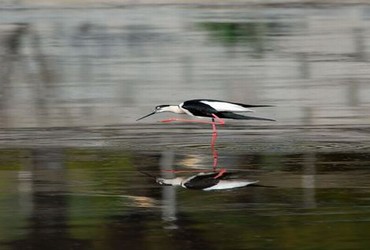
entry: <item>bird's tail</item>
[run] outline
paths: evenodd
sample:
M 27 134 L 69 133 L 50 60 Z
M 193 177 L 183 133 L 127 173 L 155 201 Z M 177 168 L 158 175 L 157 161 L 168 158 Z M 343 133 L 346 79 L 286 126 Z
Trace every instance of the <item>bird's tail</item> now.
M 274 107 L 274 105 L 257 105 L 243 104 L 239 103 L 237 104 L 246 108 L 251 108 L 266 107 Z
M 230 119 L 245 120 L 256 120 L 273 121 L 277 121 L 273 119 L 259 117 L 247 116 L 238 114 L 231 112 L 219 112 L 215 115 L 220 118 Z

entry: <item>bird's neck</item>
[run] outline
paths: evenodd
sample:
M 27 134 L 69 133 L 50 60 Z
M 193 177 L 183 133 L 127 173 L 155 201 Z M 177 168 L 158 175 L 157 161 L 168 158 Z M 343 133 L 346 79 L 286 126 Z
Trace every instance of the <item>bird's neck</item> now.
M 174 186 L 178 186 L 182 185 L 182 183 L 184 179 L 180 177 L 176 177 L 178 178 L 168 179 L 163 179 L 163 183 L 165 184 Z
M 168 106 L 166 109 L 166 111 L 172 112 L 174 113 L 181 114 L 185 113 L 179 106 L 175 105 L 170 105 L 172 106 Z

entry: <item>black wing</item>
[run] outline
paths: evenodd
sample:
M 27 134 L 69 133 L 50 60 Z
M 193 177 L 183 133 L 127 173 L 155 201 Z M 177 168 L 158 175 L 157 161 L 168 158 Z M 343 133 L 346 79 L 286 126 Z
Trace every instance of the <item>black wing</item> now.
M 241 106 L 247 108 L 264 107 L 274 107 L 271 105 L 254 105 L 239 103 L 235 102 L 231 102 L 219 100 L 211 99 L 193 99 L 195 100 L 190 100 L 185 102 L 196 102 L 198 103 L 202 101 L 213 102 L 224 102 L 233 104 Z
M 192 100 L 186 101 L 181 105 L 182 107 L 183 108 L 187 110 L 195 116 L 206 117 L 214 117 L 211 115 L 217 113 L 217 110 L 206 104 L 201 102 L 202 100 L 198 99 L 200 100 Z
M 235 113 L 226 111 L 220 112 L 215 109 L 212 107 L 202 102 L 202 101 L 213 102 L 225 102 L 211 99 L 196 99 L 194 100 L 189 100 L 184 102 L 181 106 L 185 109 L 187 110 L 195 116 L 204 117 L 209 117 L 213 118 L 213 114 L 214 114 L 220 118 L 230 119 L 249 120 L 255 120 L 276 121 L 272 119 L 256 117 L 240 115 Z M 234 103 L 230 102 L 230 103 L 242 106 L 247 108 L 254 107 L 271 107 L 268 105 L 250 105 L 238 103 Z
M 224 173 L 219 177 L 215 179 L 215 177 L 220 173 L 216 172 L 211 172 L 213 173 L 204 173 L 196 175 L 188 179 L 184 184 L 185 187 L 189 189 L 195 189 L 199 190 L 211 187 L 219 183 L 220 180 L 232 174 L 226 173 Z
M 241 115 L 231 112 L 218 112 L 214 114 L 220 118 L 229 119 L 246 120 L 257 120 L 272 121 L 276 121 L 273 119 L 258 117 L 249 116 Z

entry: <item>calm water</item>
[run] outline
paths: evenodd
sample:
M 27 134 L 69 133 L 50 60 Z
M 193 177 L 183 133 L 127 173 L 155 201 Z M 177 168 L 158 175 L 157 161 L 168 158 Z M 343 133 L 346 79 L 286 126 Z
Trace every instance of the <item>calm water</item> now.
M 370 227 L 370 173 L 368 169 L 370 160 L 370 152 L 300 153 L 293 154 L 271 153 L 250 153 L 231 155 L 221 155 L 223 167 L 239 171 L 239 175 L 252 180 L 260 180 L 260 184 L 270 187 L 248 187 L 235 190 L 207 192 L 160 186 L 138 171 L 146 171 L 154 175 L 161 175 L 161 168 L 189 169 L 194 168 L 208 168 L 209 153 L 178 154 L 171 151 L 152 153 L 145 151 L 125 151 L 115 148 L 97 148 L 93 149 L 79 148 L 38 148 L 26 149 L 1 150 L 0 191 L 0 237 L 1 249 L 120 249 L 124 248 L 141 249 L 335 249 L 367 249 L 370 245 L 368 234 Z
M 370 249 L 370 211 L 370 84 L 370 9 L 368 5 L 344 6 L 200 6 L 196 5 L 178 6 L 86 6 L 82 9 L 71 6 L 50 6 L 14 5 L 10 1 L 0 9 L 0 249 L 309 249 Z M 160 124 L 155 121 L 167 116 L 163 114 L 138 123 L 134 120 L 149 112 L 154 105 L 181 102 L 187 99 L 205 97 L 252 103 L 272 104 L 276 107 L 259 109 L 256 115 L 277 119 L 272 123 L 231 121 L 219 129 L 217 148 L 219 155 L 219 167 L 235 172 L 242 178 L 259 181 L 262 186 L 212 192 L 197 191 L 158 185 L 141 171 L 157 176 L 169 177 L 161 170 L 211 170 L 210 126 L 194 124 Z

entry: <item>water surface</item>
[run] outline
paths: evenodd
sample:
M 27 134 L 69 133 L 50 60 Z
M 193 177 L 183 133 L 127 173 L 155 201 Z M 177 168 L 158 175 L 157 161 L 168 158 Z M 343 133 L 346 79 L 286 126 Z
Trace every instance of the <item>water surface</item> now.
M 66 249 L 119 249 L 123 248 L 146 249 L 158 248 L 165 249 L 181 248 L 208 249 L 315 249 L 319 248 L 342 249 L 366 249 L 370 243 L 367 233 L 370 227 L 369 170 L 370 154 L 366 152 L 304 153 L 291 154 L 273 153 L 254 153 L 222 155 L 221 165 L 245 178 L 259 181 L 267 187 L 248 187 L 234 190 L 205 192 L 165 186 L 160 186 L 138 171 L 144 171 L 158 176 L 163 175 L 160 168 L 191 169 L 209 169 L 210 155 L 201 153 L 179 154 L 169 151 L 154 153 L 143 151 L 125 151 L 115 148 L 35 148 L 23 149 L 1 150 L 0 193 L 1 214 L 0 241 L 3 249 Z

